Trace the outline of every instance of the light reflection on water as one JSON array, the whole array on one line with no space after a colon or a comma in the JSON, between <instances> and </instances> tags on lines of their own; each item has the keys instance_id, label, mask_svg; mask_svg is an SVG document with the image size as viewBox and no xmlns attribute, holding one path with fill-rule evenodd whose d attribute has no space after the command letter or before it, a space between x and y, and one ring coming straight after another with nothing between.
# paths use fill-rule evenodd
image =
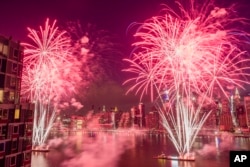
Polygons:
<instances>
[{"instance_id":1,"label":"light reflection on water","mask_svg":"<svg viewBox=\"0 0 250 167\"><path fill-rule=\"evenodd\" d=\"M45 167L49 167L48 162L46 156L48 155L45 153L40 153L36 152L32 154L32 158L31 165L33 167L39 167L37 166Z\"/></svg>"},{"instance_id":2,"label":"light reflection on water","mask_svg":"<svg viewBox=\"0 0 250 167\"><path fill-rule=\"evenodd\" d=\"M143 135L139 136L128 136L135 139L132 143L132 146L119 156L119 160L116 164L116 167L136 167L140 166L145 167L214 167L229 166L229 150L250 150L250 138L226 136L219 137L213 136L205 136L197 138L193 149L196 153L197 157L195 162L179 161L162 160L158 159L153 159L152 157L163 152L168 155L177 155L177 154L172 144L166 136L160 135ZM67 148L57 148L52 150L48 153L33 153L32 158L32 167L60 167L62 163L67 159L62 152ZM77 151L83 144L79 140L75 140ZM108 143L110 139L106 136L101 139ZM116 139L114 134L111 139ZM102 167L100 164L95 167ZM82 137L81 140L85 140ZM109 154L106 151L105 154ZM108 167L106 164L104 167Z\"/></svg>"}]
</instances>

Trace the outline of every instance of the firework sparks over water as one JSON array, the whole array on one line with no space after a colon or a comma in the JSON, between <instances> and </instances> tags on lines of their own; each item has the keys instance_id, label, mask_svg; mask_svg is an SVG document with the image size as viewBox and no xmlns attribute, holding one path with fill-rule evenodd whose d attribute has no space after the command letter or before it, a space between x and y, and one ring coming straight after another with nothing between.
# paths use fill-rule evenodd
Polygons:
<instances>
[{"instance_id":1,"label":"firework sparks over water","mask_svg":"<svg viewBox=\"0 0 250 167\"><path fill-rule=\"evenodd\" d=\"M44 143L53 124L58 104L64 95L70 95L69 93L74 91L75 88L81 80L80 71L80 63L72 54L71 42L65 31L60 31L56 25L56 20L50 26L49 19L47 19L44 28L40 27L39 31L29 28L29 37L31 41L30 43L24 43L25 51L22 86L22 94L33 102L35 103L33 131L33 146L41 145Z\"/></svg>"},{"instance_id":2,"label":"firework sparks over water","mask_svg":"<svg viewBox=\"0 0 250 167\"><path fill-rule=\"evenodd\" d=\"M233 8L221 8L215 7L213 3L209 1L200 7L198 3L190 0L190 6L186 7L180 3L176 2L178 11L173 8L166 6L160 15L150 18L140 25L135 34L136 41L133 45L135 48L132 59L125 59L126 62L130 63L130 67L124 70L135 74L136 76L124 82L135 82L135 85L128 90L128 92L136 90L136 94L141 92L141 97L148 93L152 94L150 99L155 100L162 96L162 92L167 90L170 104L170 108L166 113L165 101L161 97L157 104L161 116L163 120L163 124L180 155L190 152L192 146L193 140L209 115L209 113L201 114L203 103L213 102L213 97L219 92L228 99L227 86L232 85L244 89L244 85L249 83L246 79L249 75L247 72L250 60L245 57L245 51L241 50L239 46L243 41L238 34L247 36L250 35L237 29L229 28L235 23L240 24L244 22L243 18L232 17Z\"/></svg>"}]
</instances>

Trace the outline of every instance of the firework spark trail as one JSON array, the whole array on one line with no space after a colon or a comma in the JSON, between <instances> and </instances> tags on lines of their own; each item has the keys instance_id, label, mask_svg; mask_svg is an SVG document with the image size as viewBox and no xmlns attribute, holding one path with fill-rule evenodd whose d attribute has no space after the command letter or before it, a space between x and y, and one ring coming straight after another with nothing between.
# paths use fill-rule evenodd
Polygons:
<instances>
[{"instance_id":1,"label":"firework spark trail","mask_svg":"<svg viewBox=\"0 0 250 167\"><path fill-rule=\"evenodd\" d=\"M33 146L43 145L53 124L59 103L64 95L70 95L81 80L80 71L79 71L81 63L72 55L72 51L70 38L66 35L66 31L59 31L58 27L56 27L56 21L53 22L51 26L49 23L49 19L48 18L45 24L45 28L40 27L39 31L28 28L29 32L30 43L23 43L25 48L24 53L24 63L22 85L22 95L32 101L35 105L34 117L33 132Z\"/></svg>"},{"instance_id":2,"label":"firework spark trail","mask_svg":"<svg viewBox=\"0 0 250 167\"><path fill-rule=\"evenodd\" d=\"M244 84L250 84L246 79L249 75L246 71L250 69L248 65L250 60L243 57L245 52L238 47L240 43L239 35L235 31L248 36L250 35L242 31L228 28L230 24L237 23L241 23L245 20L241 18L231 18L231 8L228 9L215 7L213 3L208 1L200 8L196 8L196 2L190 1L190 8L185 8L181 3L177 2L180 11L175 11L171 8L167 6L163 9L163 14L158 16L153 17L141 24L134 36L137 40L133 45L135 49L132 60L125 59L126 62L130 63L130 67L124 70L136 74L136 76L124 82L135 82L136 84L129 89L128 92L136 90L136 94L140 92L142 97L149 92L154 99L159 99L156 104L160 110L160 114L163 120L163 125L169 133L171 139L180 155L188 154L196 135L211 112L201 115L202 107L205 103L212 102L215 95L219 92L225 97L228 97L226 86L233 85L240 88L244 88ZM167 89L171 108L167 112L165 102L160 96Z\"/></svg>"}]
</instances>

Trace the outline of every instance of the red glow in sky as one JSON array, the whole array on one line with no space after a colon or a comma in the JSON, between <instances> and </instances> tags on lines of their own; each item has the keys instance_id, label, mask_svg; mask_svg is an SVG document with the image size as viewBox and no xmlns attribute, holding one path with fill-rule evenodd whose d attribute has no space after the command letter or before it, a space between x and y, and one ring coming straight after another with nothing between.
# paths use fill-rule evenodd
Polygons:
<instances>
[{"instance_id":1,"label":"red glow in sky","mask_svg":"<svg viewBox=\"0 0 250 167\"><path fill-rule=\"evenodd\" d=\"M13 38L22 41L27 40L26 35L27 32L26 27L37 27L47 19L45 18L57 19L60 24L67 21L78 20L95 24L102 28L117 32L123 36L126 36L126 28L133 22L142 22L146 19L154 15L157 15L162 4L167 4L171 6L175 2L172 0L62 0L35 0L37 1L29 0L6 0L0 2L1 9L0 12L0 34L8 36L13 36ZM238 3L241 9L240 12L245 14L243 16L249 16L249 0L216 0L216 4L222 4L223 6L234 3ZM205 3L201 0L202 3Z\"/></svg>"}]
</instances>

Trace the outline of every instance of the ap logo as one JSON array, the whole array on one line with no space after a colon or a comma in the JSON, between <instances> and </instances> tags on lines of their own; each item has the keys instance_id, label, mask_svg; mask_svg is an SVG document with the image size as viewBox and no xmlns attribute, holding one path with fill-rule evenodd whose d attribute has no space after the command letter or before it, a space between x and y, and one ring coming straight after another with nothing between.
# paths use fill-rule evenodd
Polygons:
<instances>
[{"instance_id":1,"label":"ap logo","mask_svg":"<svg viewBox=\"0 0 250 167\"><path fill-rule=\"evenodd\" d=\"M249 166L250 162L250 151L230 151L230 167L249 167L250 165Z\"/></svg>"}]
</instances>

